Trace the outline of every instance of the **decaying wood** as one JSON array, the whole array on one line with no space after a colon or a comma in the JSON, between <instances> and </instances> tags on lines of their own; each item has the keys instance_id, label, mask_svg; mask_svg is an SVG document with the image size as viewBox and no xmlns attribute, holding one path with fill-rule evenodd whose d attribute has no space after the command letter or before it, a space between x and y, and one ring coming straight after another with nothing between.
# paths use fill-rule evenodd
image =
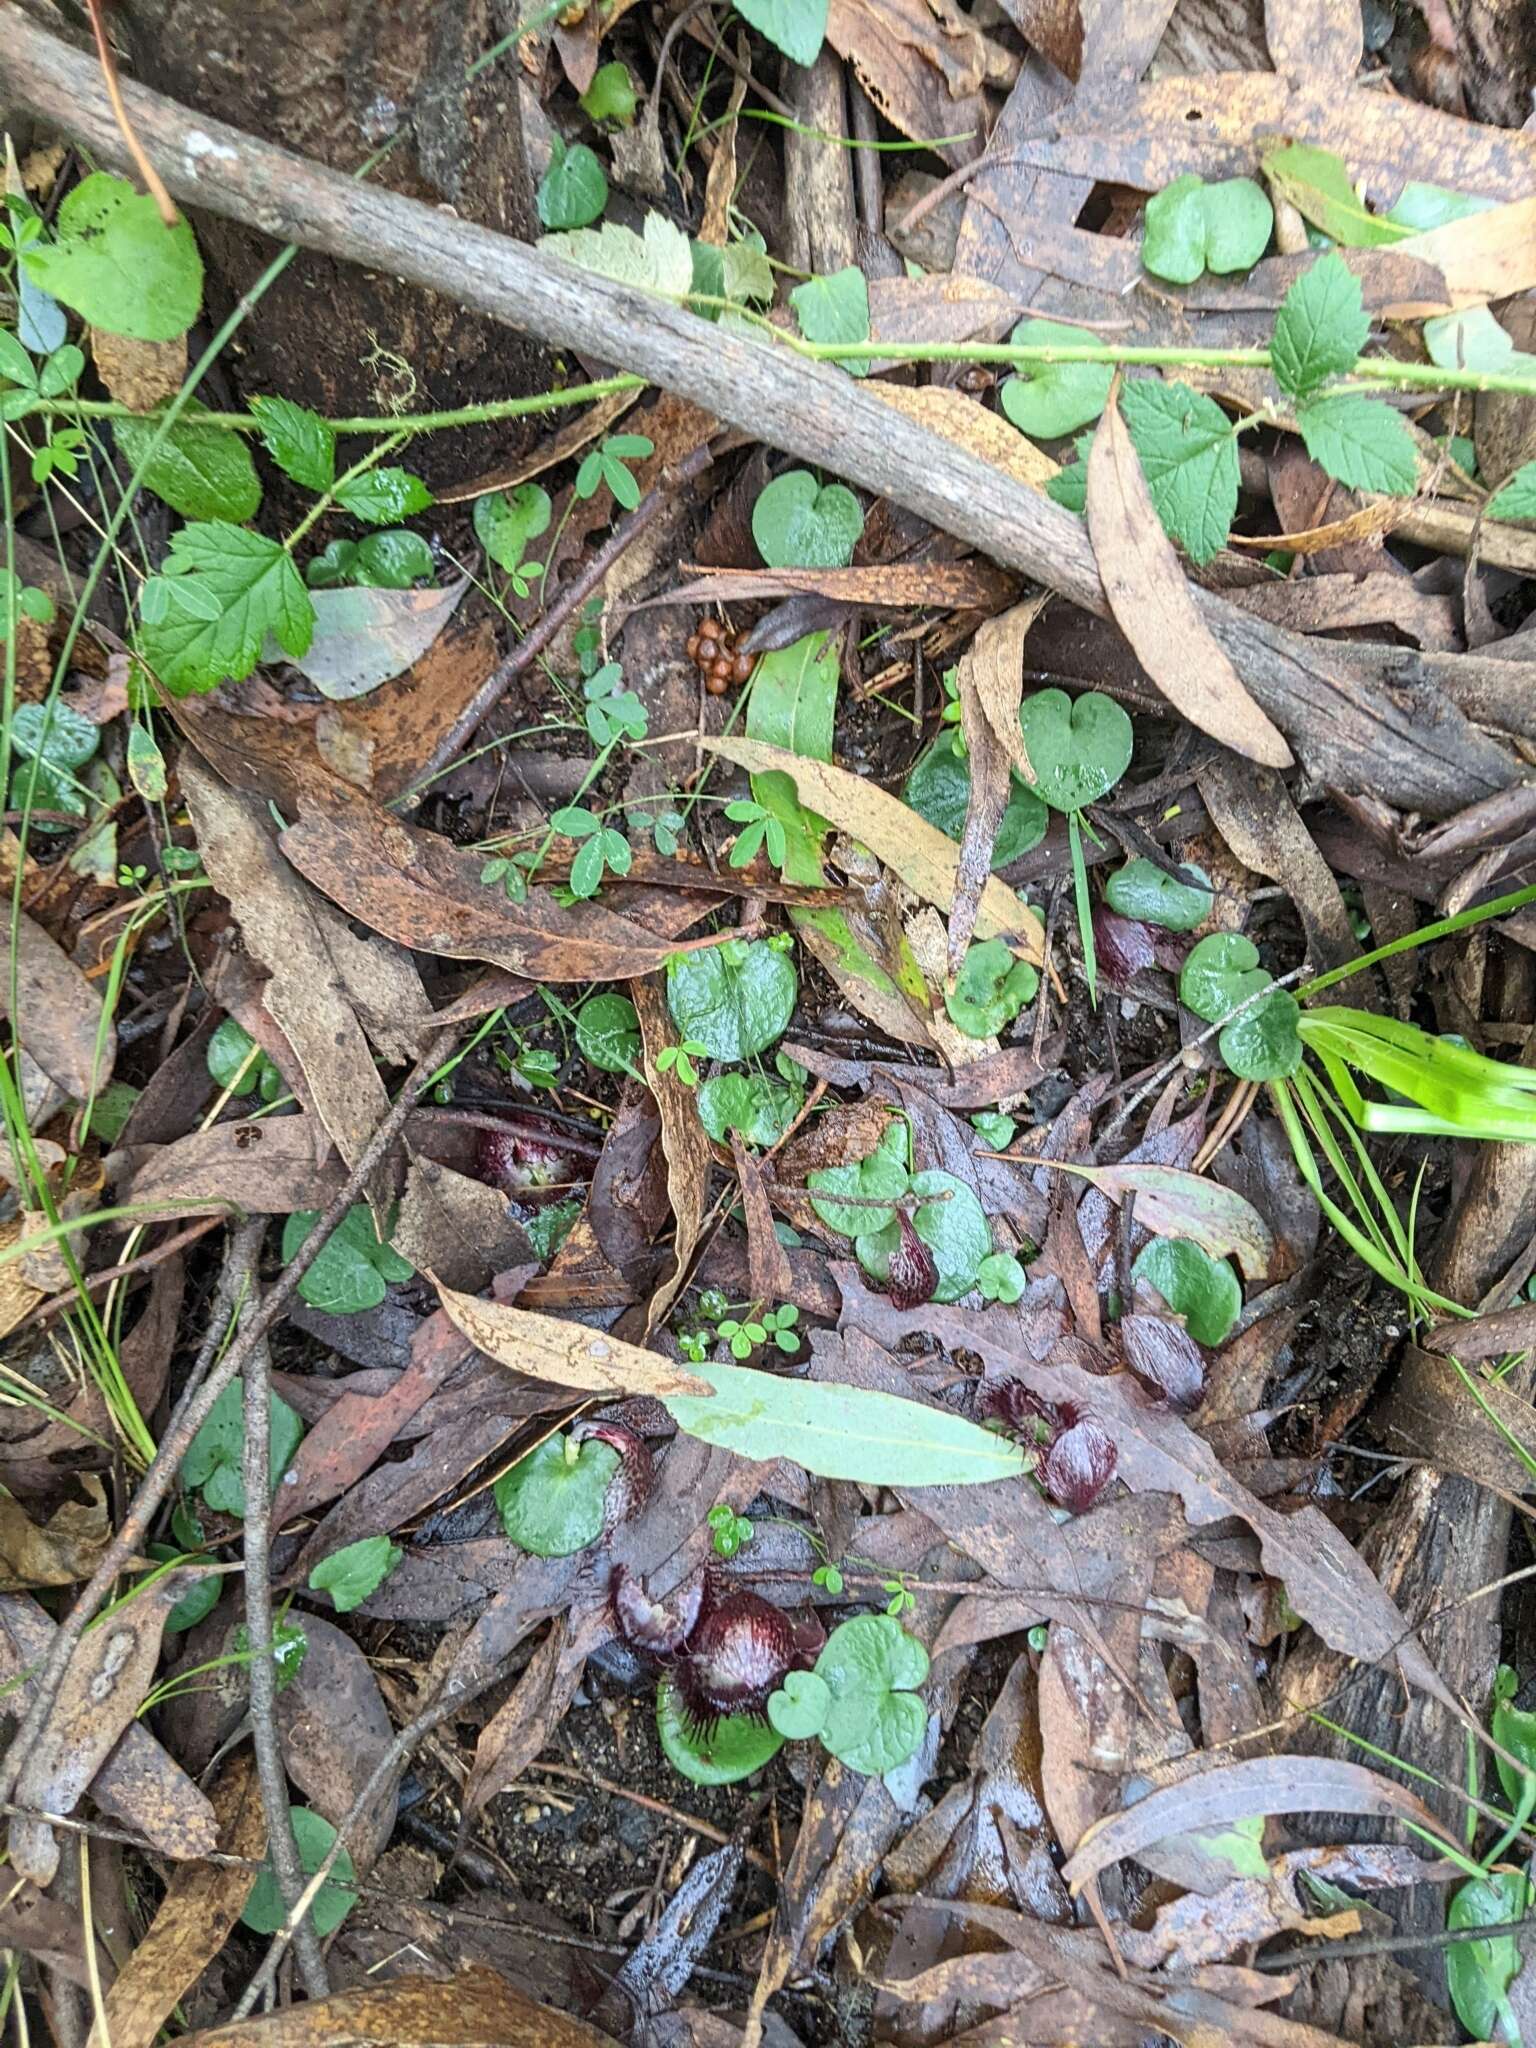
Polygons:
<instances>
[{"instance_id":1,"label":"decaying wood","mask_svg":"<svg viewBox=\"0 0 1536 2048\"><path fill-rule=\"evenodd\" d=\"M727 332L689 313L407 198L359 184L143 90L125 87L133 121L175 195L282 238L381 269L426 289L451 290L467 306L558 346L611 351L613 359L786 451L836 470L1098 613L1106 606L1086 533L1078 521L1042 496L890 407L833 368ZM1434 816L1446 815L1520 778L1514 757L1469 725L1411 651L1311 642L1244 614L1209 592L1195 591L1196 606L1254 697L1286 735L1309 771L1344 789L1371 788L1386 800ZM0 93L117 164L124 152L95 63L38 27L13 0L0 0Z\"/></svg>"}]
</instances>

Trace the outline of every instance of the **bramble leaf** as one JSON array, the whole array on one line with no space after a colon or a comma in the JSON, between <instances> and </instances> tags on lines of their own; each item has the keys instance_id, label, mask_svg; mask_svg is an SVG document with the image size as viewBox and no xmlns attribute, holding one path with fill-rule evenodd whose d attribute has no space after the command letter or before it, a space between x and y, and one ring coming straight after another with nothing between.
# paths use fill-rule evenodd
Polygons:
<instances>
[{"instance_id":1,"label":"bramble leaf","mask_svg":"<svg viewBox=\"0 0 1536 2048\"><path fill-rule=\"evenodd\" d=\"M197 424L198 407L190 403L177 423L157 447L140 474L140 483L186 519L231 521L238 524L254 516L261 503L262 491L250 453L242 438L228 429ZM123 418L114 422L114 434L123 457L137 470L160 426L153 418Z\"/></svg>"},{"instance_id":2,"label":"bramble leaf","mask_svg":"<svg viewBox=\"0 0 1536 2048\"><path fill-rule=\"evenodd\" d=\"M1232 424L1215 401L1181 383L1134 379L1123 385L1120 398L1121 412L1139 456L1154 506L1164 528L1198 564L1210 559L1226 542L1237 506L1240 464Z\"/></svg>"},{"instance_id":3,"label":"bramble leaf","mask_svg":"<svg viewBox=\"0 0 1536 2048\"><path fill-rule=\"evenodd\" d=\"M308 651L314 630L315 610L291 558L275 540L223 522L193 522L174 536L161 576L149 579L141 594L140 652L159 682L173 697L205 692L227 680L242 681L255 667L269 634L287 654L298 658Z\"/></svg>"},{"instance_id":4,"label":"bramble leaf","mask_svg":"<svg viewBox=\"0 0 1536 2048\"><path fill-rule=\"evenodd\" d=\"M259 422L261 438L274 462L293 480L316 493L328 489L335 475L335 434L327 422L314 412L280 395L260 395L250 400L250 410Z\"/></svg>"},{"instance_id":5,"label":"bramble leaf","mask_svg":"<svg viewBox=\"0 0 1536 2048\"><path fill-rule=\"evenodd\" d=\"M1364 309L1360 281L1335 251L1322 256L1290 286L1280 307L1271 344L1271 366L1277 383L1294 398L1306 398L1329 378L1350 371L1364 346L1371 322Z\"/></svg>"},{"instance_id":6,"label":"bramble leaf","mask_svg":"<svg viewBox=\"0 0 1536 2048\"><path fill-rule=\"evenodd\" d=\"M1416 447L1406 423L1385 401L1362 395L1342 393L1313 399L1298 409L1297 422L1308 453L1331 477L1351 488L1408 496L1416 490L1418 470Z\"/></svg>"}]
</instances>

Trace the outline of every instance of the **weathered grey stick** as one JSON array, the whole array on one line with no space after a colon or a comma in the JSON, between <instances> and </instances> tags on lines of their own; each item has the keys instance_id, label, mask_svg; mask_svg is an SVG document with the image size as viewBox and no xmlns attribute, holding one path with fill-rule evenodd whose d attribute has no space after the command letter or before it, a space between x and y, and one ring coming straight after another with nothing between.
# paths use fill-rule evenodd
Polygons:
<instances>
[{"instance_id":1,"label":"weathered grey stick","mask_svg":"<svg viewBox=\"0 0 1536 2048\"><path fill-rule=\"evenodd\" d=\"M1070 514L830 366L730 332L657 298L577 269L534 248L403 196L359 183L125 82L124 95L138 134L175 197L266 232L447 294L528 334L616 362L791 454L816 462L895 502L1094 612L1106 609L1086 531ZM1315 777L1441 817L1518 779L1514 758L1471 725L1434 681L1434 665L1410 650L1308 640L1250 616L1197 588L1199 610L1255 697ZM0 97L49 121L108 162L123 164L126 156L95 59L43 30L12 0L0 0Z\"/></svg>"}]
</instances>

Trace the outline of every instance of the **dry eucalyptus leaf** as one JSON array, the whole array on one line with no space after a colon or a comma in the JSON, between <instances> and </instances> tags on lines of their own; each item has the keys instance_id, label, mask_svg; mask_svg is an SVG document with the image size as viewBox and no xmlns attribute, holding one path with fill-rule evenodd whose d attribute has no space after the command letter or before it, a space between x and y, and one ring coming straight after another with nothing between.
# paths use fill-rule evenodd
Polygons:
<instances>
[{"instance_id":1,"label":"dry eucalyptus leaf","mask_svg":"<svg viewBox=\"0 0 1536 2048\"><path fill-rule=\"evenodd\" d=\"M461 1294L434 1281L445 1312L466 1338L484 1355L524 1376L590 1394L711 1394L711 1386L660 1354L595 1331L582 1324Z\"/></svg>"}]
</instances>

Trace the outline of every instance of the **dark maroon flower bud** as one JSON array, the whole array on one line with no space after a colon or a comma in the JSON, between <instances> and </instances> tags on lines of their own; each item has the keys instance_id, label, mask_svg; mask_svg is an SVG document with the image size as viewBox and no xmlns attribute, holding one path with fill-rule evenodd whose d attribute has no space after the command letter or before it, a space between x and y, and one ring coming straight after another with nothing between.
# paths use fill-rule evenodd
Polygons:
<instances>
[{"instance_id":1,"label":"dark maroon flower bud","mask_svg":"<svg viewBox=\"0 0 1536 2048\"><path fill-rule=\"evenodd\" d=\"M938 1284L938 1271L931 1251L917 1233L910 1218L904 1211L897 1210L899 1242L889 1261L888 1290L891 1301L899 1310L910 1310L932 1300Z\"/></svg>"},{"instance_id":2,"label":"dark maroon flower bud","mask_svg":"<svg viewBox=\"0 0 1536 2048\"><path fill-rule=\"evenodd\" d=\"M476 1150L474 1176L514 1198L536 1198L543 1189L562 1185L572 1180L574 1168L570 1152L555 1139L509 1128L481 1131Z\"/></svg>"},{"instance_id":3,"label":"dark maroon flower bud","mask_svg":"<svg viewBox=\"0 0 1536 2048\"><path fill-rule=\"evenodd\" d=\"M1128 988L1137 973L1151 968L1157 959L1153 931L1140 921L1126 918L1100 903L1094 910L1092 921L1095 951L1100 974L1111 987L1122 992Z\"/></svg>"},{"instance_id":4,"label":"dark maroon flower bud","mask_svg":"<svg viewBox=\"0 0 1536 2048\"><path fill-rule=\"evenodd\" d=\"M1075 1420L1056 1437L1037 1468L1042 1483L1052 1499L1075 1514L1084 1513L1100 1499L1113 1480L1117 1465L1117 1448L1103 1427L1091 1417L1083 1416Z\"/></svg>"},{"instance_id":5,"label":"dark maroon flower bud","mask_svg":"<svg viewBox=\"0 0 1536 2048\"><path fill-rule=\"evenodd\" d=\"M1123 1316L1119 1327L1126 1365L1145 1391L1181 1413L1198 1407L1206 1392L1205 1369L1200 1348L1181 1325L1159 1316L1142 1313Z\"/></svg>"},{"instance_id":6,"label":"dark maroon flower bud","mask_svg":"<svg viewBox=\"0 0 1536 2048\"><path fill-rule=\"evenodd\" d=\"M642 1509L650 1496L654 1469L650 1451L644 1440L623 1425L609 1421L579 1420L571 1426L570 1436L578 1443L593 1439L606 1443L619 1454L620 1463L609 1483L605 1498L605 1515L600 1540L606 1541L617 1527Z\"/></svg>"},{"instance_id":7,"label":"dark maroon flower bud","mask_svg":"<svg viewBox=\"0 0 1536 2048\"><path fill-rule=\"evenodd\" d=\"M610 1598L620 1635L631 1648L666 1662L679 1653L698 1624L705 1605L708 1574L702 1571L693 1575L663 1600L653 1600L641 1582L621 1565L614 1566L610 1584Z\"/></svg>"},{"instance_id":8,"label":"dark maroon flower bud","mask_svg":"<svg viewBox=\"0 0 1536 2048\"><path fill-rule=\"evenodd\" d=\"M984 1419L998 1420L1032 1441L1041 1441L1065 1426L1062 1409L1034 1392L1018 1379L1009 1379L984 1385L977 1404Z\"/></svg>"},{"instance_id":9,"label":"dark maroon flower bud","mask_svg":"<svg viewBox=\"0 0 1536 2048\"><path fill-rule=\"evenodd\" d=\"M826 1632L820 1620L813 1612L793 1623L794 1652L793 1669L810 1670L827 1642Z\"/></svg>"},{"instance_id":10,"label":"dark maroon flower bud","mask_svg":"<svg viewBox=\"0 0 1536 2048\"><path fill-rule=\"evenodd\" d=\"M767 1600L748 1591L729 1594L699 1623L675 1669L677 1686L691 1722L706 1734L722 1716L744 1714L763 1719L767 1701L796 1662L796 1634L787 1615Z\"/></svg>"}]
</instances>

